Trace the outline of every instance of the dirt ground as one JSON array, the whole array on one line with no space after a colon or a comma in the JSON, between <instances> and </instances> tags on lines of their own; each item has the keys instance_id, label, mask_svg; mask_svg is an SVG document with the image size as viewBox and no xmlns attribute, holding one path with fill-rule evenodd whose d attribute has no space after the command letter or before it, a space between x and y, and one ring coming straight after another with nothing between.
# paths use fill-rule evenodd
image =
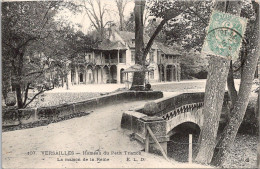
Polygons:
<instances>
[{"instance_id":1,"label":"dirt ground","mask_svg":"<svg viewBox=\"0 0 260 169\"><path fill-rule=\"evenodd\" d=\"M101 167L105 168L110 167L123 168L127 167L134 168L188 168L190 167L197 168L206 167L195 164L185 164L176 162L172 158L170 162L168 162L161 156L145 153L141 144L134 140L130 139L129 135L132 134L127 130L121 129L120 124L122 113L129 109L145 103L147 101L135 101L137 102L123 103L96 109L89 115L81 117L50 124L48 126L44 126L33 128L6 132L2 133L2 160L3 168L67 168L97 168ZM57 151L61 151L68 154L73 152L73 155L50 155ZM67 160L75 160L80 158L80 161L64 161ZM91 154L91 152L95 152L98 154Z\"/></svg>"}]
</instances>

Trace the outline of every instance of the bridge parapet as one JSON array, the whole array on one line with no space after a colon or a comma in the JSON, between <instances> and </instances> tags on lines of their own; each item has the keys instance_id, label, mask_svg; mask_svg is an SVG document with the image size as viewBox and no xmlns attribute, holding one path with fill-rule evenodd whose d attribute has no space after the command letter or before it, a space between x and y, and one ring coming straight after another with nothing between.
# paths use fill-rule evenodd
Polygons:
<instances>
[{"instance_id":1,"label":"bridge parapet","mask_svg":"<svg viewBox=\"0 0 260 169\"><path fill-rule=\"evenodd\" d=\"M191 112L197 109L199 109L203 107L204 103L205 102L197 102L199 103L194 103L183 105L163 115L162 118L165 120L169 120L173 118L182 113Z\"/></svg>"},{"instance_id":2,"label":"bridge parapet","mask_svg":"<svg viewBox=\"0 0 260 169\"><path fill-rule=\"evenodd\" d=\"M184 93L179 95L172 97L158 99L154 101L158 105L159 110L154 116L150 116L145 114L143 106L123 113L121 123L121 127L133 131L136 139L145 144L147 137L151 137L147 133L147 126L149 126L158 141L163 149L167 154L167 140L168 142L171 135L171 130L180 124L187 122L191 122L196 124L200 127L202 127L203 123L204 116L202 110L203 105L204 107L204 93ZM152 152L158 152L158 148L154 142L150 141L149 150ZM227 104L228 100L227 92L225 95L224 104ZM149 140L153 140L149 138Z\"/></svg>"},{"instance_id":3,"label":"bridge parapet","mask_svg":"<svg viewBox=\"0 0 260 169\"><path fill-rule=\"evenodd\" d=\"M201 93L185 93L172 97L158 99L154 101L158 106L159 110L155 115L159 117L163 117L166 118L167 114L170 112L180 113L193 108L197 106L200 106L201 108L203 101L204 103L204 92L199 92ZM139 108L137 111L145 114L144 110Z\"/></svg>"}]
</instances>

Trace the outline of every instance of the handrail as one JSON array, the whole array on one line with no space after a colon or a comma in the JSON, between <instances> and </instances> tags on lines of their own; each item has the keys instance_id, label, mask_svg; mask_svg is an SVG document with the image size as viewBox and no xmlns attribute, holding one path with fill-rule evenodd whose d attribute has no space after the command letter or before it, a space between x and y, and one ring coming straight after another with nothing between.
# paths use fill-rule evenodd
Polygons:
<instances>
[{"instance_id":1,"label":"handrail","mask_svg":"<svg viewBox=\"0 0 260 169\"><path fill-rule=\"evenodd\" d=\"M181 113L184 113L194 109L195 108L201 108L204 104L204 94L206 94L201 92L199 93L184 93L171 98L161 99L157 101L155 101L160 109L156 112L155 116L161 117L166 120L168 120L177 115ZM228 101L228 99L229 101L227 93L224 98L224 103L222 104L227 104ZM145 114L145 112L143 112L143 109L138 110Z\"/></svg>"},{"instance_id":2,"label":"handrail","mask_svg":"<svg viewBox=\"0 0 260 169\"><path fill-rule=\"evenodd\" d=\"M164 115L161 117L165 120L169 120L174 117L182 113L185 113L189 111L194 109L195 108L201 108L204 104L204 102L199 102L197 103L187 104L179 107L175 109L174 110L169 112L165 115Z\"/></svg>"}]
</instances>

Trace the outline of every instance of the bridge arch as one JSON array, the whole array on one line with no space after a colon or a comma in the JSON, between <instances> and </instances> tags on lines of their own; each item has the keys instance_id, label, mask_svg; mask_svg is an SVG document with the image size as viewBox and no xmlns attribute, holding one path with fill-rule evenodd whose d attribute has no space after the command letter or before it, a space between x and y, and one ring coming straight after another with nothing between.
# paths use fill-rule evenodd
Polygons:
<instances>
[{"instance_id":1,"label":"bridge arch","mask_svg":"<svg viewBox=\"0 0 260 169\"><path fill-rule=\"evenodd\" d=\"M173 128L172 130L167 133L167 136L171 137L170 138L176 134L179 133L186 133L193 134L197 133L196 134L200 133L201 129L201 127L197 124L193 122L185 122L183 123L182 123Z\"/></svg>"},{"instance_id":2,"label":"bridge arch","mask_svg":"<svg viewBox=\"0 0 260 169\"><path fill-rule=\"evenodd\" d=\"M192 123L193 123L199 126L200 130L202 128L203 124L203 119L202 108L195 110L183 113L182 113L178 115L173 118L166 121L166 131L167 135L171 135L172 130L179 125L180 125L187 122Z\"/></svg>"}]
</instances>

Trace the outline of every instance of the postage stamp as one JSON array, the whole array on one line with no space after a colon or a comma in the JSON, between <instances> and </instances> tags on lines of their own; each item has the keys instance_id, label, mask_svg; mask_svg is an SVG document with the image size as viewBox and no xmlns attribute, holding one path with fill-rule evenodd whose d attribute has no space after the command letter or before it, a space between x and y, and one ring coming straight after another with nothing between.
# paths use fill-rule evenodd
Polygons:
<instances>
[{"instance_id":1,"label":"postage stamp","mask_svg":"<svg viewBox=\"0 0 260 169\"><path fill-rule=\"evenodd\" d=\"M214 10L212 13L209 24L207 32L207 35L203 45L202 52L209 54L216 55L225 58L235 60L239 57L239 52L242 40L244 34L246 29L247 19L241 17L218 11Z\"/></svg>"}]
</instances>

